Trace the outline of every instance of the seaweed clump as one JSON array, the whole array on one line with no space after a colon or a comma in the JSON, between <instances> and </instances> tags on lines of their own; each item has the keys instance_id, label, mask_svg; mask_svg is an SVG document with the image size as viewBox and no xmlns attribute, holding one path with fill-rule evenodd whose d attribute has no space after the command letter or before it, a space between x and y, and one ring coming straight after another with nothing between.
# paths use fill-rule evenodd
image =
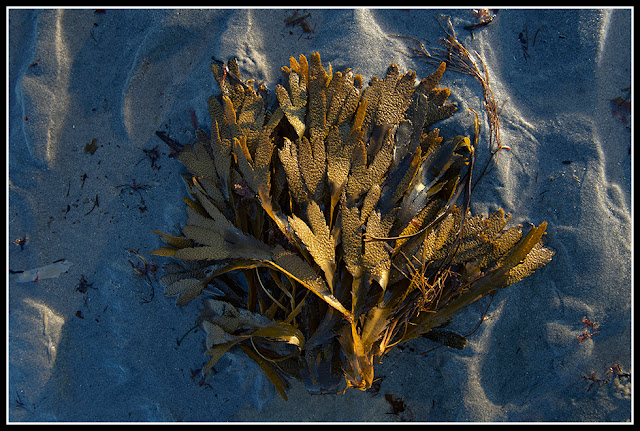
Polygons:
<instances>
[{"instance_id":1,"label":"seaweed clump","mask_svg":"<svg viewBox=\"0 0 640 431\"><path fill-rule=\"evenodd\" d=\"M167 296L176 296L180 306L201 296L204 306L197 321L207 333L205 376L228 349L241 349L259 364L281 395L286 399L287 377L299 378L315 393L336 392L343 381L347 388L368 389L373 383L375 362L397 345L443 325L466 305L520 280L550 261L553 252L541 244L546 225L506 228L509 218L501 209L486 216L469 214L469 204L475 147L467 136L444 139L433 124L454 114L457 105L447 102L451 90L437 86L447 66L443 61L432 74L417 83L414 71L403 75L393 63L382 79L374 77L365 88L361 77L350 70L335 72L323 66L318 52L308 58L302 55L282 69L286 84L275 87L279 107L268 113L261 91L255 91L252 81L243 81L236 61L211 66L222 93L209 99L211 136L200 130L195 143L184 147L178 158L191 173L183 175L190 197L185 199L188 218L180 236L157 232L166 244L153 254L173 258L161 280Z\"/></svg>"}]
</instances>

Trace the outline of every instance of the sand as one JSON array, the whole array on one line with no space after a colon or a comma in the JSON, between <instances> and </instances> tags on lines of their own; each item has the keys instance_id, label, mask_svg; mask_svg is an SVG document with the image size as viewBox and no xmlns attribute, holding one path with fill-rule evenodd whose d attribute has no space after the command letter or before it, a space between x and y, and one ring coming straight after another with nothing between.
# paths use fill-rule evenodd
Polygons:
<instances>
[{"instance_id":1,"label":"sand","mask_svg":"<svg viewBox=\"0 0 640 431\"><path fill-rule=\"evenodd\" d=\"M20 283L9 276L7 298L7 421L150 421L272 421L577 422L633 421L631 404L632 336L632 164L631 115L611 99L630 97L632 10L501 9L492 23L471 33L462 27L475 21L470 10L308 9L307 28L285 26L292 9L160 10L8 9L8 267L15 272L38 268L63 259L73 264L49 278ZM461 42L485 59L496 99L504 104L501 117L503 143L511 148L474 191L473 213L486 213L500 207L513 214L512 223L548 223L547 245L557 251L552 263L521 283L496 293L485 320L462 351L444 348L420 355L438 344L421 338L391 352L377 368L378 391L310 396L300 382L293 382L285 403L254 364L241 354L228 353L216 367L217 373L204 385L195 373L204 363L202 330L192 331L199 304L178 309L154 279L165 260L149 255L161 242L150 230L176 231L184 220L182 166L155 133L159 129L183 144L195 140L194 124L209 130L207 98L219 91L210 71L211 59L238 58L243 75L265 83L272 92L289 57L318 51L337 71L350 67L367 81L395 61L402 71L415 70L420 79L433 71L432 66L401 54L407 42L387 35L400 34L418 38L433 47L444 34L434 18L442 14L450 15ZM461 108L456 116L439 124L444 136L473 133L473 116L465 107L482 113L481 88L471 77L446 72L443 82ZM464 335L472 331L489 303L487 297L458 314L449 328ZM477 151L481 163L488 156L486 116L482 116L482 137ZM394 411L389 399L402 400L406 408ZM580 342L585 328L592 336ZM583 324L585 317L598 328Z\"/></svg>"}]
</instances>

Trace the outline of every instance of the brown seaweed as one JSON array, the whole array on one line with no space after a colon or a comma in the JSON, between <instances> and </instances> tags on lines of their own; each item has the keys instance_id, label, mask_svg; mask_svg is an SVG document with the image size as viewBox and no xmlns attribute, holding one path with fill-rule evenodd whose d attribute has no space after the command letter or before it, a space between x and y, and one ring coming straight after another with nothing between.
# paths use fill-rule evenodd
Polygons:
<instances>
[{"instance_id":1,"label":"brown seaweed","mask_svg":"<svg viewBox=\"0 0 640 431\"><path fill-rule=\"evenodd\" d=\"M302 55L282 69L286 84L275 87L279 107L268 113L261 95L250 80L245 82L235 61L211 66L222 93L210 99L211 135L199 129L196 143L184 147L178 157L191 173L183 176L190 198L184 197L188 218L180 236L157 232L165 244L152 254L174 258L164 268L165 296L175 296L181 306L201 296L204 307L197 322L207 332L205 375L228 349L240 349L257 362L285 399L288 377L301 379L312 392L335 392L342 380L348 388L368 389L374 381L374 364L394 347L443 326L452 316L471 303L519 281L550 261L553 252L541 244L546 225L506 227L510 217L500 209L486 216L470 214L469 207L475 143L463 135L443 140L434 124L456 112L456 104L447 103L450 91L437 85L448 65L441 61L433 73L417 83L414 71L403 75L393 63L382 79L376 77L365 87L360 76L349 70L333 72L315 52L309 59ZM453 344L464 347L462 339Z\"/></svg>"}]
</instances>

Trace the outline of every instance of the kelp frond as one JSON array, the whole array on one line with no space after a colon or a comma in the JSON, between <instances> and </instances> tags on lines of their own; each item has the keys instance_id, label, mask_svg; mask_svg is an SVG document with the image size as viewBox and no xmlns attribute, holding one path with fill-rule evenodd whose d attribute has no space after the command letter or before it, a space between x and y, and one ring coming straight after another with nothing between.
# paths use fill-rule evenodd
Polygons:
<instances>
[{"instance_id":1,"label":"kelp frond","mask_svg":"<svg viewBox=\"0 0 640 431\"><path fill-rule=\"evenodd\" d=\"M202 372L206 374L229 349L240 349L259 364L281 395L286 398L286 376L302 379L313 392L337 391L341 380L349 387L365 389L372 385L376 360L398 344L430 332L446 323L457 311L480 298L519 281L550 261L553 252L541 244L547 225L507 227L509 216L499 209L488 216L470 215L469 206L476 143L463 135L444 140L432 125L456 112L456 104L446 103L451 91L437 86L447 67L479 73L455 39L449 40L451 59L438 63L435 72L417 83L414 71L404 74L392 63L382 80L374 77L367 87L350 69L333 72L315 52L309 59L302 55L282 69L286 84L275 87L279 105L273 113L266 113L261 93L254 90L251 81L243 81L236 61L211 66L222 93L210 98L211 134L198 130L196 143L184 147L178 158L192 174L184 177L191 198L185 198L188 218L180 236L157 232L164 243L154 254L173 258L161 280L167 296L176 296L180 306L201 296L204 306L198 322L206 332L206 354L210 357Z\"/></svg>"}]
</instances>

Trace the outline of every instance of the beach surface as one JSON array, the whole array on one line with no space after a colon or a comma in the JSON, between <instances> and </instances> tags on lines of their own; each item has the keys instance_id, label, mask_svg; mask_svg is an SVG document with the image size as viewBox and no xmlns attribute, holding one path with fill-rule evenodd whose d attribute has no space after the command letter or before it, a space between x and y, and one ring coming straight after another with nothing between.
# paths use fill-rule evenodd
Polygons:
<instances>
[{"instance_id":1,"label":"beach surface","mask_svg":"<svg viewBox=\"0 0 640 431\"><path fill-rule=\"evenodd\" d=\"M632 421L631 385L632 357L632 224L631 9L579 10L502 9L489 24L470 31L463 27L479 23L470 10L318 9L103 10L81 9L57 10L8 9L8 263L7 320L7 422L225 421L432 422L617 422ZM272 93L291 57L319 52L335 71L350 68L367 82L395 61L402 72L414 69L421 80L435 68L406 54L410 42L389 35L411 36L432 47L445 35L436 18L448 14L461 43L485 61L495 99L503 106L500 118L502 143L511 149L500 152L498 162L473 191L472 210L475 215L502 208L513 215L510 224L548 222L546 244L556 252L552 262L521 282L471 305L454 318L448 329L465 335L473 331L487 309L485 320L462 351L443 347L421 355L439 344L422 338L395 349L376 368L376 391L310 396L301 382L293 382L284 402L255 363L236 351L225 354L206 383L197 372L206 361L203 330L193 330L200 301L179 309L157 281L167 260L149 254L162 243L152 231L177 232L186 219L182 198L188 194L179 174L186 171L155 132L159 130L184 145L195 141L195 128L210 129L207 99L220 92L209 68L213 58L224 62L236 56L243 76L265 84ZM479 163L488 160L488 129L480 84L472 77L447 71L440 84L450 88L459 113L437 125L444 137L473 134L474 117L469 108L480 114ZM293 27L284 22L295 13L302 18Z\"/></svg>"}]
</instances>

